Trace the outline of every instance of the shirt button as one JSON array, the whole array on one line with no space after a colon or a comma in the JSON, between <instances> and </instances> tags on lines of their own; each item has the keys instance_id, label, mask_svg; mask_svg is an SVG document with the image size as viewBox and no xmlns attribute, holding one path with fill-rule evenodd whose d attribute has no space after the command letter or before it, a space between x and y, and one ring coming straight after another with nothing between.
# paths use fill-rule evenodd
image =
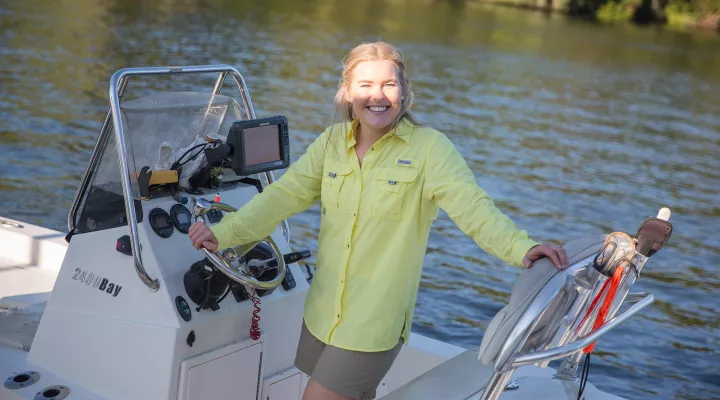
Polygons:
<instances>
[{"instance_id":1,"label":"shirt button","mask_svg":"<svg viewBox=\"0 0 720 400\"><path fill-rule=\"evenodd\" d=\"M348 244L347 247L348 248L351 246Z\"/></svg>"}]
</instances>

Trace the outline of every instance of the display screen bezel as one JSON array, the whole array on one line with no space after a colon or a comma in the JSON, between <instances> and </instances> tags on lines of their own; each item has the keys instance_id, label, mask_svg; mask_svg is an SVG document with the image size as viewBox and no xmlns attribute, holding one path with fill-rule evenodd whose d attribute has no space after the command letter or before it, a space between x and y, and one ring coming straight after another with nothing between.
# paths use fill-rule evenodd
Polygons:
<instances>
[{"instance_id":1,"label":"display screen bezel","mask_svg":"<svg viewBox=\"0 0 720 400\"><path fill-rule=\"evenodd\" d=\"M289 139L287 127L287 118L280 116L254 120L236 121L230 130L228 137L228 143L233 149L233 154L231 158L231 167L237 175L244 176L285 168L289 165ZM256 133L250 130L256 128L267 127L276 125L278 138L277 142L279 159L256 164L248 164L246 154L248 149L245 147L248 143L246 136L247 135Z\"/></svg>"}]
</instances>

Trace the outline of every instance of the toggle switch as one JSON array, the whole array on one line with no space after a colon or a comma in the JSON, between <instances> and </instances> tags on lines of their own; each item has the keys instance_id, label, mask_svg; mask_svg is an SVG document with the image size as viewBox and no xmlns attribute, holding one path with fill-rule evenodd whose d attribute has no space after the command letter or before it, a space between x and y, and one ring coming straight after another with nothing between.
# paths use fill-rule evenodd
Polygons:
<instances>
[{"instance_id":1,"label":"toggle switch","mask_svg":"<svg viewBox=\"0 0 720 400\"><path fill-rule=\"evenodd\" d=\"M131 248L130 239L128 235L125 235L117 239L116 246L116 250L121 253L130 256L132 256L132 252Z\"/></svg>"}]
</instances>

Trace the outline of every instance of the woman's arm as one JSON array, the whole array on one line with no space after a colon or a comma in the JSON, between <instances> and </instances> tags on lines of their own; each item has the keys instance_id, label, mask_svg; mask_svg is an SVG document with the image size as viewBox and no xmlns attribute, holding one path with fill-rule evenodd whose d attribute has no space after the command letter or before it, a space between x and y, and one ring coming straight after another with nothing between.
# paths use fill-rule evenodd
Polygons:
<instances>
[{"instance_id":1,"label":"woman's arm","mask_svg":"<svg viewBox=\"0 0 720 400\"><path fill-rule=\"evenodd\" d=\"M262 239L272 233L277 227L281 221L309 208L320 195L323 163L326 148L327 130L310 145L305 153L294 163L287 170L277 181L264 188L263 192L256 195L238 211L226 215L221 222L210 228L218 243L218 248L223 249Z\"/></svg>"},{"instance_id":2,"label":"woman's arm","mask_svg":"<svg viewBox=\"0 0 720 400\"><path fill-rule=\"evenodd\" d=\"M449 139L443 134L438 134L435 142L428 155L424 190L437 205L444 210L463 232L471 238L484 250L513 266L526 266L544 255L550 244L540 244L530 239L525 231L518 229L512 220L497 209L489 195L478 185L472 172L461 155ZM534 253L528 254L532 248ZM556 265L559 269L562 263ZM526 255L533 256L526 259Z\"/></svg>"}]
</instances>

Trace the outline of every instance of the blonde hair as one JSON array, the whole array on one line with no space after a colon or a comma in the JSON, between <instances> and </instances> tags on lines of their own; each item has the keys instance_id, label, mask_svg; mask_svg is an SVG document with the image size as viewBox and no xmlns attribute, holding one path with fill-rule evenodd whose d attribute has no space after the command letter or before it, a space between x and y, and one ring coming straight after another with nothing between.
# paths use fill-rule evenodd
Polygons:
<instances>
[{"instance_id":1,"label":"blonde hair","mask_svg":"<svg viewBox=\"0 0 720 400\"><path fill-rule=\"evenodd\" d=\"M332 119L331 130L339 122L349 122L354 120L352 104L347 101L351 75L359 63L367 61L379 61L383 60L390 61L395 65L401 93L400 113L390 125L391 130L404 118L415 125L421 125L410 112L410 108L413 102L413 93L405 72L405 67L403 55L397 48L387 42L371 42L358 45L348 52L343 59L343 73L334 99L335 111ZM344 132L347 124L341 124Z\"/></svg>"}]
</instances>

